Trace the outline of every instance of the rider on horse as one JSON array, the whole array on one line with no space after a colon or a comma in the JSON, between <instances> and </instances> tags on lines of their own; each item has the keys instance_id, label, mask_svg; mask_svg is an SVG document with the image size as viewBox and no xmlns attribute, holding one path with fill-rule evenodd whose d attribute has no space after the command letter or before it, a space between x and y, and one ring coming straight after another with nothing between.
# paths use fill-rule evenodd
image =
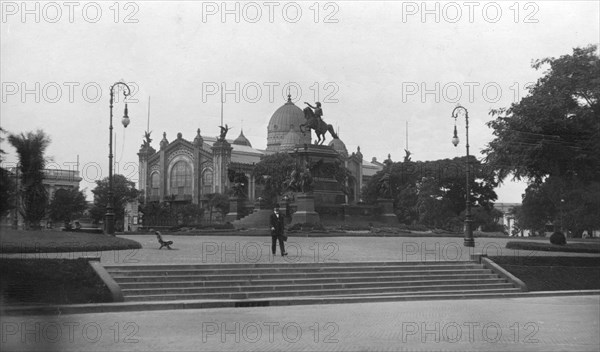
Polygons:
<instances>
[{"instance_id":1,"label":"rider on horse","mask_svg":"<svg viewBox=\"0 0 600 352\"><path fill-rule=\"evenodd\" d=\"M314 115L318 120L317 119L317 124L319 124L324 121L322 119L323 113L320 102L317 102L315 103L316 107L307 102L303 102L307 105L312 109L314 110Z\"/></svg>"},{"instance_id":2,"label":"rider on horse","mask_svg":"<svg viewBox=\"0 0 600 352\"><path fill-rule=\"evenodd\" d=\"M304 133L303 127L307 127L313 130L317 136L317 140L314 144L322 144L325 140L325 133L329 132L334 139L339 139L333 128L330 124L326 124L322 119L323 113L320 102L316 102L316 108L307 102L304 103L308 105L303 111L307 122L299 126L302 133Z\"/></svg>"}]
</instances>

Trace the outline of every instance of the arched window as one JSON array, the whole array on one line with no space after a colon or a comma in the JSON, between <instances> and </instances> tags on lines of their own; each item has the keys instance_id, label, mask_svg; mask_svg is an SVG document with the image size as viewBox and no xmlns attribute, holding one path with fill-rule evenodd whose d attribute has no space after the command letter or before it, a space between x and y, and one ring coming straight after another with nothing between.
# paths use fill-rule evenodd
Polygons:
<instances>
[{"instance_id":1,"label":"arched window","mask_svg":"<svg viewBox=\"0 0 600 352\"><path fill-rule=\"evenodd\" d=\"M206 169L203 173L202 177L203 193L203 194L207 194L212 193L213 181L213 174L212 170L208 169Z\"/></svg>"},{"instance_id":2,"label":"arched window","mask_svg":"<svg viewBox=\"0 0 600 352\"><path fill-rule=\"evenodd\" d=\"M190 166L187 162L183 161L179 161L171 168L170 183L171 195L181 196L186 195L192 195L192 170Z\"/></svg>"},{"instance_id":3,"label":"arched window","mask_svg":"<svg viewBox=\"0 0 600 352\"><path fill-rule=\"evenodd\" d=\"M159 197L160 179L159 173L155 172L151 174L151 190L150 195L152 198L157 197Z\"/></svg>"}]
</instances>

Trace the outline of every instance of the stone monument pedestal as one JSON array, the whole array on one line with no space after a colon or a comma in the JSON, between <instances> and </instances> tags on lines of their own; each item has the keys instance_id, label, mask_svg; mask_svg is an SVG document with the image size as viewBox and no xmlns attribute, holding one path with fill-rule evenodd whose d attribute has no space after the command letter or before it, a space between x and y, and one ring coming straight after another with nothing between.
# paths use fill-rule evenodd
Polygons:
<instances>
[{"instance_id":1,"label":"stone monument pedestal","mask_svg":"<svg viewBox=\"0 0 600 352\"><path fill-rule=\"evenodd\" d=\"M291 224L301 223L299 224L307 223L311 223L315 224L320 222L320 217L318 213L314 209L314 196L311 194L297 194L296 199L297 211L293 215Z\"/></svg>"},{"instance_id":2,"label":"stone monument pedestal","mask_svg":"<svg viewBox=\"0 0 600 352\"><path fill-rule=\"evenodd\" d=\"M381 214L379 217L380 221L384 222L385 223L393 224L398 223L398 219L396 215L394 214L393 209L393 199L383 199L379 198L381 199L377 199L377 203L381 210Z\"/></svg>"},{"instance_id":3,"label":"stone monument pedestal","mask_svg":"<svg viewBox=\"0 0 600 352\"><path fill-rule=\"evenodd\" d=\"M226 215L225 218L225 222L232 222L239 219L241 217L238 211L242 204L241 199L237 197L233 197L229 199L229 211Z\"/></svg>"}]
</instances>

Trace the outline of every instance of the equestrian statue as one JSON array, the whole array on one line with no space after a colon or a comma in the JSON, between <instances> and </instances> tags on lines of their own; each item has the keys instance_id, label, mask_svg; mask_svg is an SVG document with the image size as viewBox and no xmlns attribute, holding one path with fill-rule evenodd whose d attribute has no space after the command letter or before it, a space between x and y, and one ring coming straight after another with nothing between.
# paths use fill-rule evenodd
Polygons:
<instances>
[{"instance_id":1,"label":"equestrian statue","mask_svg":"<svg viewBox=\"0 0 600 352\"><path fill-rule=\"evenodd\" d=\"M308 127L308 130L314 130L317 137L315 144L322 145L325 140L325 133L329 132L334 139L338 139L339 138L335 132L331 124L326 124L322 119L323 114L320 101L315 103L316 106L313 106L307 102L304 103L308 105L304 110L303 109L305 118L307 121L299 126L302 133L306 133L303 127Z\"/></svg>"}]
</instances>

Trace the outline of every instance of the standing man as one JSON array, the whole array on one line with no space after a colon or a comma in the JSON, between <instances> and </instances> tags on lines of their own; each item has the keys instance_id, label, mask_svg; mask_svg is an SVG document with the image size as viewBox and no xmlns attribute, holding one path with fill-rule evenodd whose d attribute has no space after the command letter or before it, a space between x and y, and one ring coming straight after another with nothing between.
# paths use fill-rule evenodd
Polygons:
<instances>
[{"instance_id":1,"label":"standing man","mask_svg":"<svg viewBox=\"0 0 600 352\"><path fill-rule=\"evenodd\" d=\"M285 252L284 241L284 217L279 211L279 204L276 204L273 212L270 217L271 232L272 240L272 254L275 255L276 253L276 245L277 239L279 242L280 250L282 256L286 256L288 252Z\"/></svg>"}]
</instances>

